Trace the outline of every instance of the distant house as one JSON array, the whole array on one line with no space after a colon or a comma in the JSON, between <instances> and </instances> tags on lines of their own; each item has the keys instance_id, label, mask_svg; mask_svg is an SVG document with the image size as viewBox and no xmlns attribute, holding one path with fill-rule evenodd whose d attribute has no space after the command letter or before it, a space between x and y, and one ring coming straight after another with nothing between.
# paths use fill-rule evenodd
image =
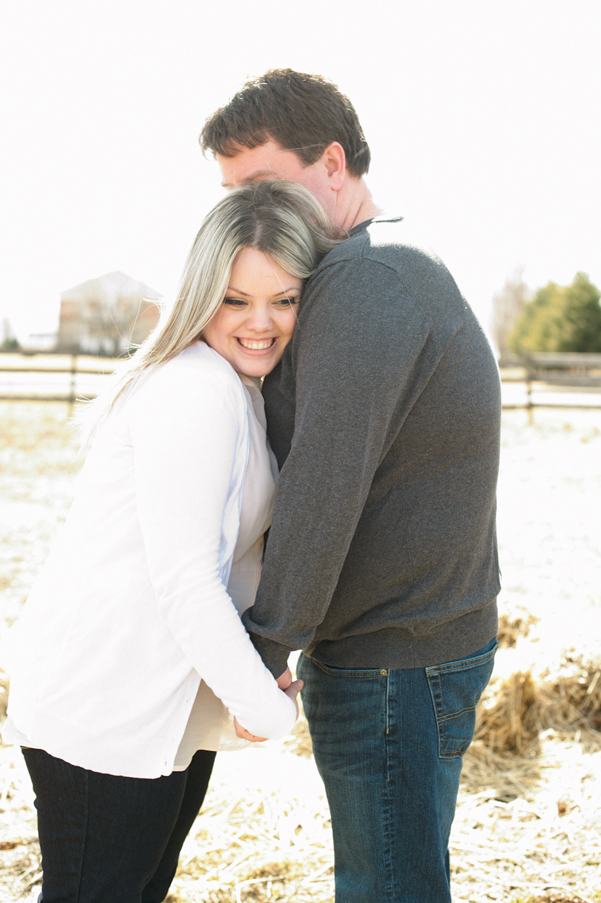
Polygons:
<instances>
[{"instance_id":1,"label":"distant house","mask_svg":"<svg viewBox=\"0 0 601 903\"><path fill-rule=\"evenodd\" d=\"M61 351L116 355L143 341L158 322L159 309L156 303L161 296L151 288L117 271L83 283L62 293L61 298L59 327L56 348Z\"/></svg>"}]
</instances>

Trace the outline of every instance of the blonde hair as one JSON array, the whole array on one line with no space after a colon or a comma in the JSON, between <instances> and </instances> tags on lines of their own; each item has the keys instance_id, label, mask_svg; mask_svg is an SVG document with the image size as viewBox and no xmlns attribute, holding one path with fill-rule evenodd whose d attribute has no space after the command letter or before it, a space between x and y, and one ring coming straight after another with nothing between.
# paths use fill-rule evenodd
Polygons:
<instances>
[{"instance_id":1,"label":"blonde hair","mask_svg":"<svg viewBox=\"0 0 601 903\"><path fill-rule=\"evenodd\" d=\"M164 314L157 327L136 351L114 374L112 385L88 405L80 420L83 442L87 442L98 425L110 411L117 399L137 382L164 364L200 338L204 329L220 308L230 281L233 264L239 252L245 248L253 248L271 257L284 270L302 281L309 277L325 254L338 243L323 209L307 190L294 182L269 180L232 190L211 210L202 223L186 262L175 302Z\"/></svg>"}]
</instances>

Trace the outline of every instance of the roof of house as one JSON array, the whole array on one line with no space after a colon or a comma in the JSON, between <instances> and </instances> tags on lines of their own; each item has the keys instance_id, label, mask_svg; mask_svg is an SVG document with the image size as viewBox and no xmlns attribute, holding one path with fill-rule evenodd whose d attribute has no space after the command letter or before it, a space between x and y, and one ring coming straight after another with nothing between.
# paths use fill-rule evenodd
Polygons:
<instances>
[{"instance_id":1,"label":"roof of house","mask_svg":"<svg viewBox=\"0 0 601 903\"><path fill-rule=\"evenodd\" d=\"M61 293L61 301L78 301L101 297L115 300L121 297L131 297L146 298L150 300L156 300L162 297L160 293L141 282L137 281L120 271L114 271L75 286Z\"/></svg>"}]
</instances>

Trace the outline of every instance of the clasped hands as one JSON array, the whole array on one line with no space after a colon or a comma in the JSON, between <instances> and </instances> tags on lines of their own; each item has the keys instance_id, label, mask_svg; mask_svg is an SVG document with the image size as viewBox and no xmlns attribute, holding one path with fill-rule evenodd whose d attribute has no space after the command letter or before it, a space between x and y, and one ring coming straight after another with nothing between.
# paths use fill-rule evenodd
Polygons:
<instances>
[{"instance_id":1,"label":"clasped hands","mask_svg":"<svg viewBox=\"0 0 601 903\"><path fill-rule=\"evenodd\" d=\"M296 698L304 683L300 680L292 681L292 675L288 666L286 670L277 680L278 687L288 696L292 699L296 706L297 716L298 718L298 703ZM257 736L252 734L240 725L236 718L234 718L234 726L237 737L253 742L264 742L267 738Z\"/></svg>"}]
</instances>

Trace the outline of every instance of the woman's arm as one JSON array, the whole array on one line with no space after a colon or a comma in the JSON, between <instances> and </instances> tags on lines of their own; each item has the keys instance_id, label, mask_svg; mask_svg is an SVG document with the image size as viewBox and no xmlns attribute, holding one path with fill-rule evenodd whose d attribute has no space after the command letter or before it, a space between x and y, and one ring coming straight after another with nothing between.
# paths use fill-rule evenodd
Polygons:
<instances>
[{"instance_id":1,"label":"woman's arm","mask_svg":"<svg viewBox=\"0 0 601 903\"><path fill-rule=\"evenodd\" d=\"M170 361L137 390L131 402L131 439L134 451L137 510L158 610L188 661L246 729L257 736L280 737L292 728L296 715L295 703L279 689L253 646L225 589L237 535L247 452L246 404L242 387L226 362L189 359Z\"/></svg>"}]
</instances>

